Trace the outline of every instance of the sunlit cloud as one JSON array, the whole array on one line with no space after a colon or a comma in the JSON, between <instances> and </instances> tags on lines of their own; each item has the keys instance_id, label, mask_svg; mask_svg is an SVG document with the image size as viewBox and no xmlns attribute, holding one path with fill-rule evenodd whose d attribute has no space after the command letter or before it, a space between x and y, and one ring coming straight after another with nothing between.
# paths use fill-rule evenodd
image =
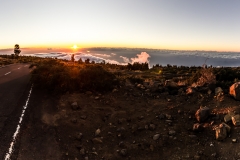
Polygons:
<instances>
[{"instance_id":1,"label":"sunlit cloud","mask_svg":"<svg viewBox=\"0 0 240 160\"><path fill-rule=\"evenodd\" d=\"M148 53L144 52L140 52L142 53L140 54L135 55L138 57L132 58L131 59L132 63L136 62L143 63L147 63L145 62L149 63L149 58L151 57Z\"/></svg>"},{"instance_id":2,"label":"sunlit cloud","mask_svg":"<svg viewBox=\"0 0 240 160\"><path fill-rule=\"evenodd\" d=\"M119 57L122 58L125 63L130 63L130 59L126 57L122 56Z\"/></svg>"}]
</instances>

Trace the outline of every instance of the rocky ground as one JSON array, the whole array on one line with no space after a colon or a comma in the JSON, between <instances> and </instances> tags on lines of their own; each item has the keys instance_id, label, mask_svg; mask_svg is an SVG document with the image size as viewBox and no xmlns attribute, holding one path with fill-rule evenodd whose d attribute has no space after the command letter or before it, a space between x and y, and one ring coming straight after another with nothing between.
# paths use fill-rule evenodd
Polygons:
<instances>
[{"instance_id":1,"label":"rocky ground","mask_svg":"<svg viewBox=\"0 0 240 160\"><path fill-rule=\"evenodd\" d=\"M89 91L84 93L70 93L60 96L54 96L38 90L33 90L28 109L17 148L16 159L51 159L88 160L97 159L108 160L127 159L138 160L159 159L163 160L192 159L196 160L217 159L240 159L240 127L233 125L231 121L227 123L231 128L226 138L222 140L216 140L215 128L224 121L224 116L230 111L235 114L240 113L240 103L231 97L227 93L217 96L207 87L198 88L193 90L192 94L186 94L186 87L178 87L176 95L171 95L169 89L161 89L161 92L156 92L156 86L147 83L143 84L133 84L128 81L111 92L105 94L93 93ZM210 108L210 113L203 122L198 122L195 116L196 111L202 106ZM201 127L193 131L193 125L199 123Z\"/></svg>"}]
</instances>

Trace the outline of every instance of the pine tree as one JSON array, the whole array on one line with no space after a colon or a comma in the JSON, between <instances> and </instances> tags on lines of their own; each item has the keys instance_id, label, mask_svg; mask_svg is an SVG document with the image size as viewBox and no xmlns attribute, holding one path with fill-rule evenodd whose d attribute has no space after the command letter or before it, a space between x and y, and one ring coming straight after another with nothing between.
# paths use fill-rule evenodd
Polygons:
<instances>
[{"instance_id":1,"label":"pine tree","mask_svg":"<svg viewBox=\"0 0 240 160\"><path fill-rule=\"evenodd\" d=\"M20 46L17 44L15 44L14 50L15 56L17 56L21 53Z\"/></svg>"}]
</instances>

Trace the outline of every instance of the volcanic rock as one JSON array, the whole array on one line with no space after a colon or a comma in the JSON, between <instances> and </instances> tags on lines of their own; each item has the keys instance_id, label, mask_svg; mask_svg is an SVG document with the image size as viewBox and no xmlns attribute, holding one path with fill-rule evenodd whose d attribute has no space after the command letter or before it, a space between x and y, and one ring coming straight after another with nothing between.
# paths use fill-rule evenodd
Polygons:
<instances>
[{"instance_id":1,"label":"volcanic rock","mask_svg":"<svg viewBox=\"0 0 240 160\"><path fill-rule=\"evenodd\" d=\"M216 89L215 87L215 95L219 95L223 93L223 91L221 87L217 87Z\"/></svg>"},{"instance_id":2,"label":"volcanic rock","mask_svg":"<svg viewBox=\"0 0 240 160\"><path fill-rule=\"evenodd\" d=\"M195 114L196 119L200 122L203 122L204 121L209 117L210 113L210 109L207 107L202 107L198 110L197 111Z\"/></svg>"},{"instance_id":3,"label":"volcanic rock","mask_svg":"<svg viewBox=\"0 0 240 160\"><path fill-rule=\"evenodd\" d=\"M78 103L77 102L73 102L71 105L72 110L76 110L79 109Z\"/></svg>"},{"instance_id":4,"label":"volcanic rock","mask_svg":"<svg viewBox=\"0 0 240 160\"><path fill-rule=\"evenodd\" d=\"M240 126L240 115L236 115L232 117L232 121L235 126Z\"/></svg>"},{"instance_id":5,"label":"volcanic rock","mask_svg":"<svg viewBox=\"0 0 240 160\"><path fill-rule=\"evenodd\" d=\"M240 82L237 82L235 83L230 87L229 94L235 98L236 100L240 100Z\"/></svg>"},{"instance_id":6,"label":"volcanic rock","mask_svg":"<svg viewBox=\"0 0 240 160\"><path fill-rule=\"evenodd\" d=\"M224 140L227 136L227 135L230 131L231 127L224 123L221 124L215 129L216 133L216 139L222 141L220 140Z\"/></svg>"},{"instance_id":7,"label":"volcanic rock","mask_svg":"<svg viewBox=\"0 0 240 160\"><path fill-rule=\"evenodd\" d=\"M201 124L197 123L196 122L193 126L193 131L198 131L196 132L201 131L203 130L203 126Z\"/></svg>"}]
</instances>

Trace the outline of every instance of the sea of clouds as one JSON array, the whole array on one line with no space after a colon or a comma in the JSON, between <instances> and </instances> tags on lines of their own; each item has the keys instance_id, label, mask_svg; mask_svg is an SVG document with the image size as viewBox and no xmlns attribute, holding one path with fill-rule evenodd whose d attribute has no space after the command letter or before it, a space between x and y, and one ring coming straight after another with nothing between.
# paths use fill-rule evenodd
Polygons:
<instances>
[{"instance_id":1,"label":"sea of clouds","mask_svg":"<svg viewBox=\"0 0 240 160\"><path fill-rule=\"evenodd\" d=\"M81 51L77 52L61 52L61 49L50 49L52 50L44 49L22 49L22 55L34 56L41 57L50 57L54 58L70 60L73 53L75 56L75 60L79 60L81 58L83 61L90 58L90 61L95 61L96 63L100 63L104 61L107 63L126 65L126 64L135 62L144 63L146 62L149 63L150 67L156 64L159 64L164 66L168 64L182 66L180 65L187 66L202 66L205 62L207 65L218 66L226 66L231 67L240 66L240 52L226 52L204 51L185 51L167 50L145 49L140 49L118 48L86 48ZM6 49L4 50L0 50L0 54L12 54L14 50L10 49Z\"/></svg>"}]
</instances>

